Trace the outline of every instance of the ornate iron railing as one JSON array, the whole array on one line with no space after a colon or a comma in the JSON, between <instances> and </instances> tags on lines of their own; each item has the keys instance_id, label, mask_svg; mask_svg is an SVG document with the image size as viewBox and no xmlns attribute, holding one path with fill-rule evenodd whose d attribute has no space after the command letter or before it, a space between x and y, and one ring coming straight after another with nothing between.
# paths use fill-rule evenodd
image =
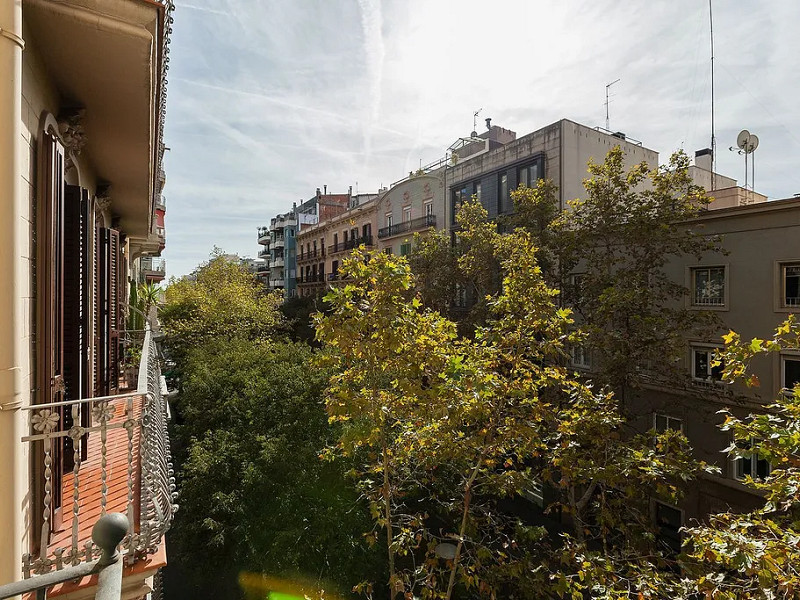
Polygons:
<instances>
[{"instance_id":1,"label":"ornate iron railing","mask_svg":"<svg viewBox=\"0 0 800 600\"><path fill-rule=\"evenodd\" d=\"M25 554L22 559L25 578L91 561L100 555L100 548L90 540L89 529L99 515L105 515L107 511L119 511L126 515L130 528L120 544L129 565L145 554L152 554L157 550L177 508L174 502L176 496L167 425L166 386L160 372L157 346L149 323L144 336L137 390L131 393L29 406L31 434L21 440L31 444L31 454L42 463L41 481L43 485L40 499L31 494L34 515L41 515L39 549L36 554ZM57 515L60 519L60 528L53 522Z\"/></svg>"},{"instance_id":2,"label":"ornate iron railing","mask_svg":"<svg viewBox=\"0 0 800 600\"><path fill-rule=\"evenodd\" d=\"M436 226L436 215L430 214L414 219L398 223L379 229L378 234L378 238L383 238L390 237L404 233L428 228Z\"/></svg>"}]
</instances>

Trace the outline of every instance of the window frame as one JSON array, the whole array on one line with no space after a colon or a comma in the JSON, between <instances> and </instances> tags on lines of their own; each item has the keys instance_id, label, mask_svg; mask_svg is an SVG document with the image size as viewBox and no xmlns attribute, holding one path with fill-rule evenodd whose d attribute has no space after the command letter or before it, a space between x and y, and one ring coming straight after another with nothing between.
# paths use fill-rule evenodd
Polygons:
<instances>
[{"instance_id":1,"label":"window frame","mask_svg":"<svg viewBox=\"0 0 800 600\"><path fill-rule=\"evenodd\" d=\"M574 345L570 347L570 363L573 368L584 370L591 370L591 351L586 348L582 345ZM583 360L579 360L576 356L576 351L579 350Z\"/></svg>"},{"instance_id":2,"label":"window frame","mask_svg":"<svg viewBox=\"0 0 800 600\"><path fill-rule=\"evenodd\" d=\"M760 458L760 456L757 452L752 454L748 457L737 457L732 460L732 478L741 482L746 481L747 474L743 472L740 476L739 469L740 463L742 466L746 463L743 461L750 461L750 474L751 478L754 472L756 475L755 480L763 480L758 475L758 463L763 461L766 465L766 477L770 474L773 468L771 463L764 458ZM754 438L751 438L750 445L751 447L754 442Z\"/></svg>"},{"instance_id":3,"label":"window frame","mask_svg":"<svg viewBox=\"0 0 800 600\"><path fill-rule=\"evenodd\" d=\"M792 305L786 303L786 267L800 267L800 258L782 258L775 261L773 266L774 288L773 298L774 312L783 313L793 313L800 312L800 303Z\"/></svg>"},{"instance_id":4,"label":"window frame","mask_svg":"<svg viewBox=\"0 0 800 600\"><path fill-rule=\"evenodd\" d=\"M723 346L715 344L708 344L692 343L690 346L690 362L689 367L691 379L693 382L701 384L725 385L725 383L721 378L722 367L711 367L712 354L714 350L723 350ZM698 377L695 372L695 353L699 351L704 351L710 354L707 359L708 368L709 372L707 377ZM713 379L713 371L715 368L720 369L720 379Z\"/></svg>"},{"instance_id":5,"label":"window frame","mask_svg":"<svg viewBox=\"0 0 800 600\"><path fill-rule=\"evenodd\" d=\"M433 202L434 201L430 200L424 203L423 207L424 215L425 217L429 217L433 215Z\"/></svg>"},{"instance_id":6,"label":"window frame","mask_svg":"<svg viewBox=\"0 0 800 600\"><path fill-rule=\"evenodd\" d=\"M683 425L683 419L669 415L665 413L657 412L653 412L653 429L657 432L661 433L669 429L676 430L682 433L684 432ZM662 418L666 420L666 425L665 429L661 430L658 427L658 418ZM670 421L674 421L679 424L679 428L670 427Z\"/></svg>"},{"instance_id":7,"label":"window frame","mask_svg":"<svg viewBox=\"0 0 800 600\"><path fill-rule=\"evenodd\" d=\"M384 214L385 220L385 227L389 228L393 226L393 214L392 212L388 212Z\"/></svg>"},{"instance_id":8,"label":"window frame","mask_svg":"<svg viewBox=\"0 0 800 600\"><path fill-rule=\"evenodd\" d=\"M687 267L687 287L689 290L688 304L690 309L697 310L728 311L730 302L729 289L729 265L724 263L701 265L695 265ZM696 274L701 271L709 271L709 276L712 269L723 269L722 304L701 304L696 301Z\"/></svg>"},{"instance_id":9,"label":"window frame","mask_svg":"<svg viewBox=\"0 0 800 600\"><path fill-rule=\"evenodd\" d=\"M410 205L402 207L402 222L405 223L410 222L412 219L412 207Z\"/></svg>"},{"instance_id":10,"label":"window frame","mask_svg":"<svg viewBox=\"0 0 800 600\"><path fill-rule=\"evenodd\" d=\"M680 516L680 525L678 528L678 542L682 548L683 537L680 530L685 524L685 511L679 507L655 498L651 498L651 516L652 522L656 530L656 541L662 541L659 539L662 535L662 529L659 524L658 515L659 517L658 504L670 510L676 511ZM680 553L680 548L679 546L676 553Z\"/></svg>"},{"instance_id":11,"label":"window frame","mask_svg":"<svg viewBox=\"0 0 800 600\"><path fill-rule=\"evenodd\" d=\"M779 390L787 389L791 390L794 388L787 386L786 373L786 362L789 361L800 363L800 353L790 352L781 352L780 357Z\"/></svg>"}]
</instances>

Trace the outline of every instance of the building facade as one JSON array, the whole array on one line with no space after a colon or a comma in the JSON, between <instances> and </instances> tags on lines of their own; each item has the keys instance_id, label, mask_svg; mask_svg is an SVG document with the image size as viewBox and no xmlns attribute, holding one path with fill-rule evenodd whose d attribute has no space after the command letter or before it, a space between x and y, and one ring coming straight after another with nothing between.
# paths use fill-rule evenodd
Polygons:
<instances>
[{"instance_id":1,"label":"building facade","mask_svg":"<svg viewBox=\"0 0 800 600\"><path fill-rule=\"evenodd\" d=\"M377 231L377 243L380 250L405 256L411 252L414 234L424 232L431 228L438 229L445 229L447 221L443 178L440 173L414 175L397 183L379 195L376 205L377 221L379 225Z\"/></svg>"},{"instance_id":2,"label":"building facade","mask_svg":"<svg viewBox=\"0 0 800 600\"><path fill-rule=\"evenodd\" d=\"M155 586L154 579L167 560L163 536L171 521L173 504L164 394L153 331L125 331L126 300L145 256L156 256L164 246L162 191L167 58L172 6L170 0L104 0L102 10L90 0L25 0L0 4L0 76L5 83L0 90L0 302L5 318L0 321L0 527L7 539L0 557L0 585L96 559L99 551L90 543L91 528L103 512L122 512L129 522L122 546L127 555L122 584L127 598L143 597ZM48 597L68 594L70 598L93 597L96 581L88 577L49 588ZM139 377L124 375L140 351Z\"/></svg>"},{"instance_id":3,"label":"building facade","mask_svg":"<svg viewBox=\"0 0 800 600\"><path fill-rule=\"evenodd\" d=\"M340 280L339 271L342 260L355 248L362 246L369 250L376 247L376 239L374 235L377 224L377 198L374 197L360 203L352 203L353 207L332 218L302 228L297 237L297 276L298 296L309 297L322 294L328 285L336 284Z\"/></svg>"}]
</instances>

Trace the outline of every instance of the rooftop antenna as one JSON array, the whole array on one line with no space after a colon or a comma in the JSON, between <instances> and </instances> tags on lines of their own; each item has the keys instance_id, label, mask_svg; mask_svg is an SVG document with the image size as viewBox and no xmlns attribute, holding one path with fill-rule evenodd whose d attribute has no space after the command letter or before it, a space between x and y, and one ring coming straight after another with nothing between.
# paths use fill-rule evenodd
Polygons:
<instances>
[{"instance_id":1,"label":"rooftop antenna","mask_svg":"<svg viewBox=\"0 0 800 600\"><path fill-rule=\"evenodd\" d=\"M711 186L712 192L715 188L715 180L716 178L714 174L715 170L716 145L715 130L715 108L714 85L714 51L713 28L712 0L709 0L710 41L711 49L711 170L712 174L711 181Z\"/></svg>"},{"instance_id":2,"label":"rooftop antenna","mask_svg":"<svg viewBox=\"0 0 800 600\"><path fill-rule=\"evenodd\" d=\"M619 77L618 79L610 83L605 86L606 92L606 99L605 103L606 113L606 131L610 131L609 105L609 91L612 86L620 81Z\"/></svg>"},{"instance_id":3,"label":"rooftop antenna","mask_svg":"<svg viewBox=\"0 0 800 600\"><path fill-rule=\"evenodd\" d=\"M473 115L473 130L471 134L471 137L477 137L477 130L476 132L477 124L477 120L478 116L482 110L482 108L479 108Z\"/></svg>"}]
</instances>

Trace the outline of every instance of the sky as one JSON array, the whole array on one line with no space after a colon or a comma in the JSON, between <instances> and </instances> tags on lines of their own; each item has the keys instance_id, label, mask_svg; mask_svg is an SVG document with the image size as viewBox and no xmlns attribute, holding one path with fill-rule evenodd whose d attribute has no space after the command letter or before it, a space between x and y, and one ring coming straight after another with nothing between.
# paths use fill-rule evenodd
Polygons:
<instances>
[{"instance_id":1,"label":"sky","mask_svg":"<svg viewBox=\"0 0 800 600\"><path fill-rule=\"evenodd\" d=\"M662 163L678 148L691 154L711 144L711 98L709 6L706 0L520 0L177 0L171 45L166 131L167 265L168 276L183 276L209 257L214 247L243 256L257 255L257 228L326 185L329 193L373 192L406 176L410 170L442 158L449 144L473 130L473 113L479 110L477 132L485 131L485 118L522 136L565 117L589 126L606 126L605 85L619 79L610 89L610 127L659 152ZM755 154L755 188L774 200L800 194L800 0L715 0L713 6L717 171L744 182L744 158L729 150L742 128L758 135L761 144Z\"/></svg>"}]
</instances>

